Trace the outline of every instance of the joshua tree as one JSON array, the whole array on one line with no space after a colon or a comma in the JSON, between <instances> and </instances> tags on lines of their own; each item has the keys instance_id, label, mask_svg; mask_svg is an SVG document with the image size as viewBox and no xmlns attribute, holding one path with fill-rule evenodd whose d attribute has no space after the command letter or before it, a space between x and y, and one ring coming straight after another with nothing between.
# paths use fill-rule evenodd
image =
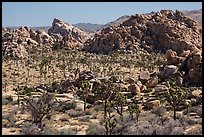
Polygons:
<instances>
[{"instance_id":1,"label":"joshua tree","mask_svg":"<svg viewBox=\"0 0 204 137\"><path fill-rule=\"evenodd\" d=\"M2 85L4 89L5 92L7 92L8 80L6 77L6 76L3 78L2 79ZM2 75L6 75L5 72L3 72L4 74Z\"/></svg>"},{"instance_id":2,"label":"joshua tree","mask_svg":"<svg viewBox=\"0 0 204 137\"><path fill-rule=\"evenodd\" d=\"M113 94L113 89L112 82L113 81L107 80L103 82L102 85L101 85L94 90L95 94L99 95L102 99L104 102L104 118L105 120L107 116L108 104Z\"/></svg>"},{"instance_id":3,"label":"joshua tree","mask_svg":"<svg viewBox=\"0 0 204 137\"><path fill-rule=\"evenodd\" d=\"M111 80L104 80L95 90L94 88L94 93L99 96L103 100L104 104L104 122L105 120L104 126L106 130L106 135L110 135L113 134L113 131L117 124L117 121L115 117L112 113L113 110L117 110L115 111L120 115L122 120L123 120L123 108L126 103L126 97L122 94L121 93L121 89L115 85L113 83Z\"/></svg>"},{"instance_id":4,"label":"joshua tree","mask_svg":"<svg viewBox=\"0 0 204 137\"><path fill-rule=\"evenodd\" d=\"M56 80L55 79L54 77L55 75L56 69L55 71L53 64L51 67L52 77L52 81Z\"/></svg>"},{"instance_id":5,"label":"joshua tree","mask_svg":"<svg viewBox=\"0 0 204 137\"><path fill-rule=\"evenodd\" d=\"M30 76L30 70L34 62L33 57L34 56L28 56L27 60L25 62L25 66L27 67L27 71L26 84L29 80Z\"/></svg>"},{"instance_id":6,"label":"joshua tree","mask_svg":"<svg viewBox=\"0 0 204 137\"><path fill-rule=\"evenodd\" d=\"M42 59L39 65L40 69L39 71L40 73L40 82L44 73L44 80L46 80L47 68L49 62L49 58L43 55L42 58Z\"/></svg>"},{"instance_id":7,"label":"joshua tree","mask_svg":"<svg viewBox=\"0 0 204 137\"><path fill-rule=\"evenodd\" d=\"M40 66L39 73L40 71L40 84L42 82L43 72L43 66Z\"/></svg>"},{"instance_id":8,"label":"joshua tree","mask_svg":"<svg viewBox=\"0 0 204 137\"><path fill-rule=\"evenodd\" d=\"M42 127L42 120L49 114L52 109L52 106L54 102L54 94L46 93L44 93L44 94L40 96L38 100L36 100L32 97L26 98L24 98L25 103L25 107L31 112L31 115L33 119L33 123L36 123L41 129Z\"/></svg>"},{"instance_id":9,"label":"joshua tree","mask_svg":"<svg viewBox=\"0 0 204 137\"><path fill-rule=\"evenodd\" d=\"M133 100L133 104L132 102L128 107L128 110L131 116L131 119L135 118L133 116L134 112L136 115L137 122L139 120L139 116L141 112L141 108L140 110L138 103L134 101Z\"/></svg>"},{"instance_id":10,"label":"joshua tree","mask_svg":"<svg viewBox=\"0 0 204 137\"><path fill-rule=\"evenodd\" d=\"M82 81L81 85L82 83L82 92L84 100L84 112L86 110L86 106L88 94L90 93L91 85L89 81L87 80L83 80L85 81Z\"/></svg>"},{"instance_id":11,"label":"joshua tree","mask_svg":"<svg viewBox=\"0 0 204 137\"><path fill-rule=\"evenodd\" d=\"M107 115L108 113L107 117L108 116L105 120L105 122L104 126L106 130L106 135L112 135L114 129L117 125L117 122L115 118L115 115L111 115L111 113L109 109Z\"/></svg>"},{"instance_id":12,"label":"joshua tree","mask_svg":"<svg viewBox=\"0 0 204 137\"><path fill-rule=\"evenodd\" d=\"M116 94L113 101L113 107L121 117L123 120L123 107L126 103L126 98L128 97L124 96L120 91L122 90L118 89L120 90L116 91Z\"/></svg>"},{"instance_id":13,"label":"joshua tree","mask_svg":"<svg viewBox=\"0 0 204 137\"><path fill-rule=\"evenodd\" d=\"M35 91L32 87L22 86L18 85L17 87L13 89L16 93L18 98L17 101L19 107L20 103L20 100L22 100L22 98L20 99L21 96L31 96L31 93Z\"/></svg>"},{"instance_id":14,"label":"joshua tree","mask_svg":"<svg viewBox=\"0 0 204 137\"><path fill-rule=\"evenodd\" d=\"M176 112L181 102L187 98L189 94L187 93L189 92L187 92L175 84L177 83L171 80L167 83L167 85L169 89L167 93L167 100L173 109L174 114L173 118L174 116L174 120L176 120Z\"/></svg>"},{"instance_id":15,"label":"joshua tree","mask_svg":"<svg viewBox=\"0 0 204 137\"><path fill-rule=\"evenodd\" d=\"M66 64L67 66L64 54L61 58L62 63L59 65L60 68L63 72L64 79L66 79L66 66L67 68Z\"/></svg>"},{"instance_id":16,"label":"joshua tree","mask_svg":"<svg viewBox=\"0 0 204 137\"><path fill-rule=\"evenodd\" d=\"M18 97L17 102L19 108L20 102L20 93L18 93L22 90L21 89L18 84L17 88L14 88L14 90L17 94L17 99Z\"/></svg>"},{"instance_id":17,"label":"joshua tree","mask_svg":"<svg viewBox=\"0 0 204 137\"><path fill-rule=\"evenodd\" d=\"M90 63L87 56L83 57L80 61L80 62L83 66L84 69L86 67L84 66L89 66L89 62Z\"/></svg>"},{"instance_id":18,"label":"joshua tree","mask_svg":"<svg viewBox=\"0 0 204 137\"><path fill-rule=\"evenodd\" d=\"M74 74L76 80L77 76L78 74L79 76L80 71L80 67L79 69L78 67L74 69Z\"/></svg>"}]
</instances>

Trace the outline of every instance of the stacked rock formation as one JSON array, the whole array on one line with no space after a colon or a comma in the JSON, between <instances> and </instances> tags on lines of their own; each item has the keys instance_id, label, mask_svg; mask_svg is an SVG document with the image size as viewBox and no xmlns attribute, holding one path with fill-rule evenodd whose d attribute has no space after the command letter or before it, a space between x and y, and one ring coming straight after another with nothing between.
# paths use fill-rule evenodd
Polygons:
<instances>
[{"instance_id":1,"label":"stacked rock formation","mask_svg":"<svg viewBox=\"0 0 204 137\"><path fill-rule=\"evenodd\" d=\"M62 43L66 48L66 46L68 47L72 46L70 47L75 47L81 45L89 38L90 38L90 35L87 33L71 25L72 24L64 23L64 22L60 20L55 18L53 21L52 26L48 31L48 34L51 36L57 37L55 36L58 35L58 37L57 41L61 41L62 39Z\"/></svg>"},{"instance_id":2,"label":"stacked rock formation","mask_svg":"<svg viewBox=\"0 0 204 137\"><path fill-rule=\"evenodd\" d=\"M26 26L21 27L18 29L13 29L13 30L5 28L2 28L2 52L5 57L14 57L18 58L25 57L26 55L26 49L28 49L34 46L34 47L38 46L40 48L36 48L38 49L43 47L44 49L48 49L50 50L56 48L63 48L68 47L75 48L78 46L82 46L83 43L89 38L90 38L90 34L89 34L78 29L69 24L67 24L62 21L58 19L54 19L52 26L48 31L48 33L47 33L43 30L33 30ZM23 49L25 48L22 53L21 51L18 52L13 52L19 49ZM14 47L18 47L20 44L20 48L15 49ZM14 50L10 50L8 49L13 49L14 48Z\"/></svg>"},{"instance_id":3,"label":"stacked rock formation","mask_svg":"<svg viewBox=\"0 0 204 137\"><path fill-rule=\"evenodd\" d=\"M167 60L162 71L160 71L159 75L160 79L164 80L168 78L176 78L177 85L181 85L187 82L189 84L196 84L201 85L202 83L202 51L200 50L195 51L191 52L190 50L184 51L181 54L177 55L178 54L174 51L170 50L167 50L165 56Z\"/></svg>"},{"instance_id":4,"label":"stacked rock formation","mask_svg":"<svg viewBox=\"0 0 204 137\"><path fill-rule=\"evenodd\" d=\"M88 40L85 44L84 50L97 53L103 53L107 54L113 51L120 50L131 50L136 51L142 48L150 52L155 51L161 52L165 52L166 50L171 49L175 51L179 54L183 52L183 50L193 50L197 51L197 50L202 48L201 44L202 38L202 29L200 25L194 20L188 17L182 16L182 13L178 11L175 12L170 10L162 10L154 14L148 15L141 15L137 14L133 15L128 19L122 23L117 26L111 26L104 29L98 34L95 35L94 39Z\"/></svg>"},{"instance_id":5,"label":"stacked rock formation","mask_svg":"<svg viewBox=\"0 0 204 137\"><path fill-rule=\"evenodd\" d=\"M24 26L17 29L12 29L14 30L3 28L2 31L2 52L5 58L6 57L23 58L27 56L27 49L41 45L42 45L47 48L49 48L54 44L53 42L53 38L46 33L45 31L41 30L39 30L35 31L26 26Z\"/></svg>"}]
</instances>

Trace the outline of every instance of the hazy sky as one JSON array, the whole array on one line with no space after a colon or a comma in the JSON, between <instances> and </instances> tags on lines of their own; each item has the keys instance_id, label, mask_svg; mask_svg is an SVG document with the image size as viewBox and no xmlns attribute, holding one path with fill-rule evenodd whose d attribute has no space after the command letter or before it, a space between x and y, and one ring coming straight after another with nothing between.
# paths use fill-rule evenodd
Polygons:
<instances>
[{"instance_id":1,"label":"hazy sky","mask_svg":"<svg viewBox=\"0 0 204 137\"><path fill-rule=\"evenodd\" d=\"M36 26L51 26L52 22L54 18L62 19L63 21L68 22L72 24L79 23L90 23L105 24L118 18L124 15L130 15L138 13L138 14L147 13L154 11L158 11L162 9L181 10L194 10L202 8L202 2L2 2L2 23L3 27L10 26L21 26L26 25L31 27Z\"/></svg>"}]
</instances>

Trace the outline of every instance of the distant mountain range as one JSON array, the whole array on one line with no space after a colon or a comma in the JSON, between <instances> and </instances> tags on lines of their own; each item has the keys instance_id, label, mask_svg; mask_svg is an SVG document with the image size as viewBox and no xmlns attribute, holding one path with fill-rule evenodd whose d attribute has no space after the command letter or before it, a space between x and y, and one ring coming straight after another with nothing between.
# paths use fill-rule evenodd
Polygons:
<instances>
[{"instance_id":1,"label":"distant mountain range","mask_svg":"<svg viewBox=\"0 0 204 137\"><path fill-rule=\"evenodd\" d=\"M104 25L103 24L99 24L85 23L76 23L78 24L74 24L72 25L80 29L90 32L94 32L100 30Z\"/></svg>"},{"instance_id":2,"label":"distant mountain range","mask_svg":"<svg viewBox=\"0 0 204 137\"><path fill-rule=\"evenodd\" d=\"M98 24L86 23L82 23L72 24L73 26L85 31L93 33L98 31L102 29L103 28L105 28L112 25L112 26L119 25L117 24L121 23L126 20L130 17L129 15L125 15L123 16L122 16L115 20L106 24ZM190 17L195 20L202 26L202 9L198 9L200 10L184 11L180 11L182 12L184 16ZM46 31L46 33L51 26L43 26L41 27L30 27L31 29L36 30L42 29ZM14 29L16 28L20 28L18 27L6 27L9 28ZM150 13L145 13L148 14L153 14L156 12L152 12Z\"/></svg>"},{"instance_id":3,"label":"distant mountain range","mask_svg":"<svg viewBox=\"0 0 204 137\"><path fill-rule=\"evenodd\" d=\"M185 11L181 12L185 15L184 16L192 17L191 18L195 20L202 26L202 9L198 9L200 10Z\"/></svg>"}]
</instances>

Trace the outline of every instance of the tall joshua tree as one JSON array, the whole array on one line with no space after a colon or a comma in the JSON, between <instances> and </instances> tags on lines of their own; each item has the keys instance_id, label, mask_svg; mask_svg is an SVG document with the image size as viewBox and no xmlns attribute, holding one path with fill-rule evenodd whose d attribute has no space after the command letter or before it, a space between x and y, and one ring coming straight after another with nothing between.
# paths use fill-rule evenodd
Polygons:
<instances>
[{"instance_id":1,"label":"tall joshua tree","mask_svg":"<svg viewBox=\"0 0 204 137\"><path fill-rule=\"evenodd\" d=\"M101 97L104 102L104 119L108 118L107 117L108 104L109 106L110 102L109 103L111 96L112 98L113 90L112 81L108 80L105 81L101 84L103 85L101 85L94 90L95 94Z\"/></svg>"},{"instance_id":2,"label":"tall joshua tree","mask_svg":"<svg viewBox=\"0 0 204 137\"><path fill-rule=\"evenodd\" d=\"M91 85L89 81L87 80L83 80L85 81L82 81L81 85L82 83L82 92L84 100L84 112L86 110L86 106L88 94L90 93L91 89Z\"/></svg>"},{"instance_id":3,"label":"tall joshua tree","mask_svg":"<svg viewBox=\"0 0 204 137\"><path fill-rule=\"evenodd\" d=\"M175 84L177 83L171 80L170 81L167 85L169 89L167 93L167 100L172 108L174 113L174 120L176 120L176 112L181 102L187 98L189 94L188 93L188 92L184 90Z\"/></svg>"}]
</instances>

